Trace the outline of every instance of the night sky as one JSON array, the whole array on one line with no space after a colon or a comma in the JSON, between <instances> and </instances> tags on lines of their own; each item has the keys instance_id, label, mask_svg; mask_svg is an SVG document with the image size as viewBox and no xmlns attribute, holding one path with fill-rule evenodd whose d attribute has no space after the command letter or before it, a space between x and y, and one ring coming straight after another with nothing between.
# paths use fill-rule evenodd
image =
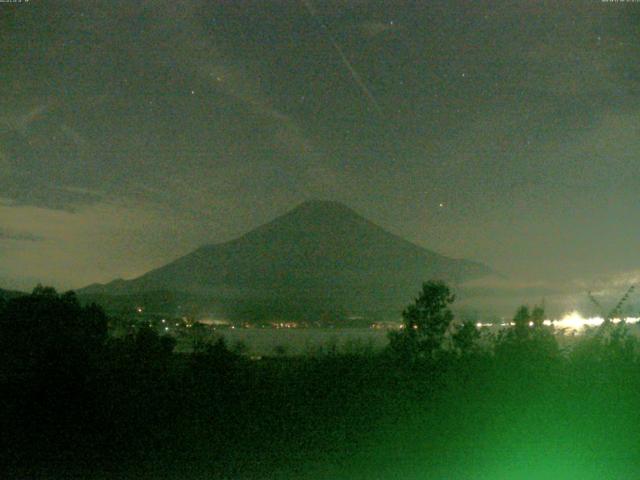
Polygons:
<instances>
[{"instance_id":1,"label":"night sky","mask_svg":"<svg viewBox=\"0 0 640 480\"><path fill-rule=\"evenodd\" d=\"M38 281L64 289L135 276L174 259L203 244L229 240L311 198L339 200L394 233L446 255L483 261L518 285L540 285L567 282L588 287L604 280L627 285L640 275L640 3L585 2L319 1L65 1L34 0L0 4L0 287L30 289Z\"/></svg>"}]
</instances>

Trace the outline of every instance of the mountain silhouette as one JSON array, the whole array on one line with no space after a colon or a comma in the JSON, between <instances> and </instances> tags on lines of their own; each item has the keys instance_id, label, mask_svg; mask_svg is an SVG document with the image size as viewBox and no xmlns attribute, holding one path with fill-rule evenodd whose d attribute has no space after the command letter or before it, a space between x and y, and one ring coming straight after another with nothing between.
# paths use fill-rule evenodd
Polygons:
<instances>
[{"instance_id":1,"label":"mountain silhouette","mask_svg":"<svg viewBox=\"0 0 640 480\"><path fill-rule=\"evenodd\" d=\"M182 292L207 297L210 305L217 303L225 314L233 317L242 312L249 316L263 317L270 310L275 315L309 316L303 313L340 312L347 314L356 312L397 311L411 299L423 282L432 279L441 279L454 284L491 273L488 267L478 262L448 258L404 240L369 221L341 203L330 201L307 201L285 214L231 241L204 246L168 264L132 280L117 280L105 285L94 284L82 290L81 294L131 294L154 291Z\"/></svg>"}]
</instances>

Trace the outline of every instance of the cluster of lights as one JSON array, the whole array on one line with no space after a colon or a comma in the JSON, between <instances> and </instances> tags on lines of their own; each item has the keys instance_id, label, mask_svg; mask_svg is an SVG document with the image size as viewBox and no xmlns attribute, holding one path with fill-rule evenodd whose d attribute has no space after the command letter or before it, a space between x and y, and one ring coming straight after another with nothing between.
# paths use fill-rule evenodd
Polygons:
<instances>
[{"instance_id":1,"label":"cluster of lights","mask_svg":"<svg viewBox=\"0 0 640 480\"><path fill-rule=\"evenodd\" d=\"M545 320L545 325L553 325L559 329L565 329L573 331L579 331L587 327L595 327L599 326L604 322L604 318L600 317L594 317L584 318L579 312L575 311L566 315L559 320L552 322L549 320ZM640 317L628 317L624 318L615 318L611 320L614 323L619 323L623 321L629 324L634 324L640 321Z\"/></svg>"},{"instance_id":2,"label":"cluster of lights","mask_svg":"<svg viewBox=\"0 0 640 480\"><path fill-rule=\"evenodd\" d=\"M286 329L293 328L297 328L298 324L295 322L274 322L276 323L272 323L272 326L277 329L282 328L288 328Z\"/></svg>"},{"instance_id":3,"label":"cluster of lights","mask_svg":"<svg viewBox=\"0 0 640 480\"><path fill-rule=\"evenodd\" d=\"M572 332L579 332L589 327L598 327L604 323L604 318L600 317L584 317L576 310L565 315L561 318L557 320L553 320L547 319L542 323L546 326L552 326L556 329ZM610 320L615 324L622 322L629 324L634 324L640 322L640 317L628 317L624 318L616 318ZM475 324L478 328L495 326L495 324L479 322ZM499 325L501 327L515 326L515 322L504 322ZM529 322L530 327L534 326L534 322Z\"/></svg>"}]
</instances>

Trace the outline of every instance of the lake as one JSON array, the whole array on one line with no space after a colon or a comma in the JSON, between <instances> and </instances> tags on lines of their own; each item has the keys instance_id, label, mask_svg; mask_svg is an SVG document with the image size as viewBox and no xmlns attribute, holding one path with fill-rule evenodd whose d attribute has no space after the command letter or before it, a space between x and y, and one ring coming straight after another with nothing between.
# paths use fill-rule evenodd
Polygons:
<instances>
[{"instance_id":1,"label":"lake","mask_svg":"<svg viewBox=\"0 0 640 480\"><path fill-rule=\"evenodd\" d=\"M382 349L388 344L387 331L368 328L338 329L324 328L284 328L280 329L266 328L234 328L216 329L215 334L222 335L231 348L240 341L246 345L248 355L255 356L273 355L280 349L280 354L293 355L298 355L331 350L342 352L360 352L364 349L370 349L377 352Z\"/></svg>"}]
</instances>

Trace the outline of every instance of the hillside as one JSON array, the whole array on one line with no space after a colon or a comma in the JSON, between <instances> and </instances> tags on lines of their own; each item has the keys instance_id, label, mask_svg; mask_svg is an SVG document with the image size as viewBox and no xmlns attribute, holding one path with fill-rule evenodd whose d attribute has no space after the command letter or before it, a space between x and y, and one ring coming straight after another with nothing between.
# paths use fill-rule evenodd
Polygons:
<instances>
[{"instance_id":1,"label":"hillside","mask_svg":"<svg viewBox=\"0 0 640 480\"><path fill-rule=\"evenodd\" d=\"M340 203L327 201L310 201L232 241L204 246L181 258L132 280L117 280L105 285L93 285L81 290L80 294L125 295L142 292L163 291L185 292L203 297L210 308L216 305L229 317L242 312L250 316L266 310L278 315L305 316L304 312L316 314L331 312L349 313L397 310L408 302L424 280L441 279L455 284L491 273L489 268L477 262L448 258L414 244L384 230Z\"/></svg>"}]
</instances>

